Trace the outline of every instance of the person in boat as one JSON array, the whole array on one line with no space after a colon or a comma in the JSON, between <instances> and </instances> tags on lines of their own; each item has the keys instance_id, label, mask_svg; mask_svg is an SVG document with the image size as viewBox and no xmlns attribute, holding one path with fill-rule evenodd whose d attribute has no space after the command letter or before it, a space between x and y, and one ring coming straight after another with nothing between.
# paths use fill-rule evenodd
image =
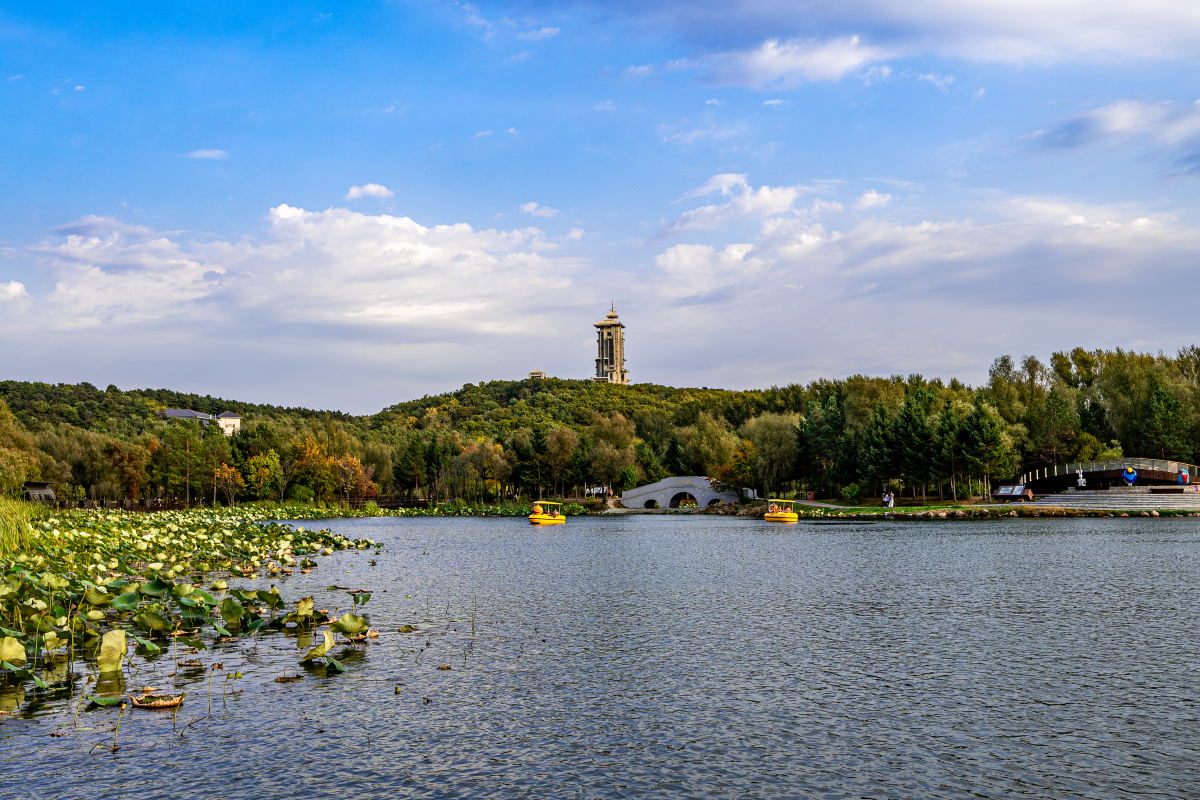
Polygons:
<instances>
[{"instance_id":1,"label":"person in boat","mask_svg":"<svg viewBox=\"0 0 1200 800\"><path fill-rule=\"evenodd\" d=\"M558 507L556 507L552 509L551 514L552 517L557 517L559 516L559 512L557 508Z\"/></svg>"}]
</instances>

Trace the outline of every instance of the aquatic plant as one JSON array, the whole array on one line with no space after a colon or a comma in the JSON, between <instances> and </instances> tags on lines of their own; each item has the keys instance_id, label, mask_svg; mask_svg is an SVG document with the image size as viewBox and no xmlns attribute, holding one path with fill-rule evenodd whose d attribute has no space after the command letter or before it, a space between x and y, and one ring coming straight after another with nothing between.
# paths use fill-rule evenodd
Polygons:
<instances>
[{"instance_id":1,"label":"aquatic plant","mask_svg":"<svg viewBox=\"0 0 1200 800\"><path fill-rule=\"evenodd\" d=\"M222 597L195 585L214 569L244 575L295 563L295 557L350 548L369 548L375 543L365 539L354 541L325 530L313 531L274 522L263 522L255 509L221 509L137 514L85 511L53 512L37 517L38 523L23 534L19 550L0 550L0 680L32 681L44 689L48 685L37 674L39 658L44 668L65 651L69 663L80 645L102 674L121 675L131 642L144 654L162 650L153 640L184 629L192 632L211 622L221 636L250 635L265 625L284 627L284 618L264 619L259 610L284 608L285 602L278 590L228 590L226 580L211 581ZM198 650L206 647L201 638L175 635L175 641ZM310 597L305 617L315 623L326 619L312 608Z\"/></svg>"}]
</instances>

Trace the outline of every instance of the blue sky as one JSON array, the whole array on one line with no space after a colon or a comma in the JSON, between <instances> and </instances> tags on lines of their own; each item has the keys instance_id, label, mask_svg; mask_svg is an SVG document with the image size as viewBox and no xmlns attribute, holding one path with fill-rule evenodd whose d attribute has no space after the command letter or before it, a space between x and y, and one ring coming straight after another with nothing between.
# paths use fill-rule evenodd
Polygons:
<instances>
[{"instance_id":1,"label":"blue sky","mask_svg":"<svg viewBox=\"0 0 1200 800\"><path fill-rule=\"evenodd\" d=\"M629 365L634 381L746 388L852 374L926 373L980 382L994 356L1102 346L1171 351L1193 342L1200 226L1195 207L1200 168L1200 11L1192 4L1006 0L808 3L745 2L251 4L107 5L0 4L0 366L5 378L179 388L257 401L369 412L396 401L538 369L563 377L587 377L593 356L592 327L614 299L627 329Z\"/></svg>"}]
</instances>

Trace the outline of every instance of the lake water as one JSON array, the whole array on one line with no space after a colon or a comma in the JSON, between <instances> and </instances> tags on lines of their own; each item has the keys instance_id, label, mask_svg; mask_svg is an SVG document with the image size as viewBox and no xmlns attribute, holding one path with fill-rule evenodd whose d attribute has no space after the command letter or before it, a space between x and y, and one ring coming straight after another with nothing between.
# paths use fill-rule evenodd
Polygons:
<instances>
[{"instance_id":1,"label":"lake water","mask_svg":"<svg viewBox=\"0 0 1200 800\"><path fill-rule=\"evenodd\" d=\"M452 797L1127 798L1200 796L1200 534L1191 519L1085 519L773 525L737 518L632 516L571 519L566 526L535 530L519 519L369 519L326 523L349 537L368 536L384 545L375 567L363 550L322 559L319 571L278 582L287 600L315 593L318 608L351 607L346 592L327 590L331 584L375 590L366 612L381 638L355 648L334 648L349 672L331 677L296 666L307 640L279 633L215 647L199 657L243 672L245 692L221 704L218 671L210 719L202 671L175 677L191 692L176 720L167 712L128 711L111 754L113 708L81 713L74 732L66 690L0 696L0 708L18 708L20 715L0 717L0 796L51 798L277 798ZM170 685L168 655L126 680L129 687ZM418 635L397 633L400 624L427 624ZM277 685L274 677L300 673L302 681Z\"/></svg>"}]
</instances>

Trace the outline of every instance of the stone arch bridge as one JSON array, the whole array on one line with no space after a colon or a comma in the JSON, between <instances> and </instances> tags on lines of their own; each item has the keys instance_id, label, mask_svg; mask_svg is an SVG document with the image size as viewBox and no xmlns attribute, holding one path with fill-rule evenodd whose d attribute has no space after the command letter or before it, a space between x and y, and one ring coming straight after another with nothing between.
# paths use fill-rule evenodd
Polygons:
<instances>
[{"instance_id":1,"label":"stone arch bridge","mask_svg":"<svg viewBox=\"0 0 1200 800\"><path fill-rule=\"evenodd\" d=\"M622 504L627 508L679 508L689 497L702 507L714 504L718 502L733 503L738 502L738 494L731 492L719 492L711 489L708 478L702 476L674 476L656 482L623 492L621 496Z\"/></svg>"}]
</instances>

